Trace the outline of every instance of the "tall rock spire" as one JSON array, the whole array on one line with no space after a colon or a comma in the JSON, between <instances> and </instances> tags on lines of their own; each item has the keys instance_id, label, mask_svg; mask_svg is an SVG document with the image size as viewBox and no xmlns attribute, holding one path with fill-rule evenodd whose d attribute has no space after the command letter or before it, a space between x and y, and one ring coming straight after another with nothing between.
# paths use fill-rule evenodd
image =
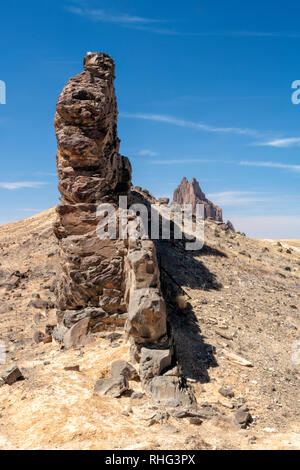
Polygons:
<instances>
[{"instance_id":1,"label":"tall rock spire","mask_svg":"<svg viewBox=\"0 0 300 470\"><path fill-rule=\"evenodd\" d=\"M60 260L56 286L58 322L63 336L67 335L67 345L73 344L67 330L81 322L85 331L95 331L114 325L124 325L126 320L126 330L139 349L141 344L153 344L166 336L166 307L160 291L160 279L154 243L150 240L99 239L95 229L102 218L96 213L100 203L112 203L116 210L116 221L121 210L117 205L119 196L131 194L131 167L128 159L119 154L119 140L117 134L117 107L114 86L114 62L108 55L100 53L89 53L84 59L84 71L69 80L58 99L55 120L55 127L58 146L57 163L61 201L57 208L57 219L54 230L59 242ZM131 214L130 224L135 224L135 216Z\"/></svg>"},{"instance_id":2,"label":"tall rock spire","mask_svg":"<svg viewBox=\"0 0 300 470\"><path fill-rule=\"evenodd\" d=\"M117 134L117 108L114 84L114 62L108 55L101 53L88 53L84 60L84 71L70 79L58 99L55 118L55 127L58 148L57 155L57 164L61 202L57 209L57 220L54 230L59 241L61 268L58 277L56 290L57 294L58 316L65 319L65 323L71 324L80 318L79 309L96 306L99 310L87 314L94 316L95 324L100 316L104 321L109 314L122 314L126 308L122 302L123 260L120 254L120 242L116 240L100 240L96 234L96 228L99 221L96 212L99 203L108 202L116 204L120 195L127 195L131 186L131 167L128 159L119 154L119 140Z\"/></svg>"}]
</instances>

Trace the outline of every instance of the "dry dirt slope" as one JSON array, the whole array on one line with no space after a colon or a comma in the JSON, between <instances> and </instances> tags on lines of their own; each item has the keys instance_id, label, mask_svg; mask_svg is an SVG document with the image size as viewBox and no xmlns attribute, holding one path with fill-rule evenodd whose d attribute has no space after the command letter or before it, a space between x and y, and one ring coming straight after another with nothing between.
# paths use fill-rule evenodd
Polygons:
<instances>
[{"instance_id":1,"label":"dry dirt slope","mask_svg":"<svg viewBox=\"0 0 300 470\"><path fill-rule=\"evenodd\" d=\"M299 338L300 282L300 260L295 241L291 250L286 239L280 247L277 241L259 241L225 231L213 222L206 223L206 246L200 253L185 252L180 244L174 246L175 260L172 266L167 266L168 274L185 291L190 307L181 314L188 346L180 352L189 366L186 371L187 380L194 389L199 406L209 409L210 418L197 427L187 420L175 418L172 409L162 410L159 404L151 402L147 396L129 395L116 400L93 395L95 379L108 375L110 363L115 359L128 358L128 346L120 329L112 340L108 333L98 334L94 343L77 350L62 351L58 344L37 344L32 340L35 331L44 329L46 324L55 321L55 309L42 310L27 305L38 295L50 305L55 300L51 287L55 276L56 262L56 245L51 229L55 216L53 208L34 217L0 227L0 285L12 273L19 271L10 289L0 287L0 338L6 345L7 363L0 366L0 373L11 365L18 364L22 370L26 380L0 387L0 449L156 449L240 449L253 448L296 449L300 447L299 404L299 365L293 359ZM253 421L247 429L239 429L234 422L235 409L242 404L249 408ZM248 368L235 364L228 359L228 353L235 353L251 362L254 367ZM171 416L162 423L149 426L149 418L158 411L167 412ZM230 386L234 393L234 398L225 398L218 391L221 386ZM65 371L64 367L75 364L80 365L80 372ZM133 392L139 392L139 383L131 382Z\"/></svg>"}]
</instances>

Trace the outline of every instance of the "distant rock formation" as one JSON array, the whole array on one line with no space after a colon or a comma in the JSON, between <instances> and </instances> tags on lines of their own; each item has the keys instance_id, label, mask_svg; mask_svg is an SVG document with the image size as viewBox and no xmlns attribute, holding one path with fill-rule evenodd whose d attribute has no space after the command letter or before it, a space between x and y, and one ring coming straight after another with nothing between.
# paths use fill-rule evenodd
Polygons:
<instances>
[{"instance_id":1,"label":"distant rock formation","mask_svg":"<svg viewBox=\"0 0 300 470\"><path fill-rule=\"evenodd\" d=\"M222 210L217 206L207 199L205 195L202 191L197 180L194 177L189 184L188 180L185 176L181 182L179 186L175 189L173 197L173 204L177 204L181 205L186 204L191 204L193 212L195 212L197 204L204 204L204 215L205 219L210 218L218 222L223 222L222 215Z\"/></svg>"}]
</instances>

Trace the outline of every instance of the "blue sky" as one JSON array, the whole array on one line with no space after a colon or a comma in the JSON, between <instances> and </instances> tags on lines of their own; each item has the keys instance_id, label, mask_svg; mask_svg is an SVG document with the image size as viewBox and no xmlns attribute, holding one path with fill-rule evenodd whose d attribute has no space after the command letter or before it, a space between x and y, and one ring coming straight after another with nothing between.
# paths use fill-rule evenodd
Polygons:
<instances>
[{"instance_id":1,"label":"blue sky","mask_svg":"<svg viewBox=\"0 0 300 470\"><path fill-rule=\"evenodd\" d=\"M172 0L144 2L135 0L39 1L12 0L1 4L1 48L0 79L7 84L6 105L0 104L0 149L1 165L0 188L0 224L26 217L55 205L58 200L55 160L56 144L53 123L57 96L69 78L82 70L82 59L87 51L108 52L116 62L116 87L119 110L119 133L122 153L130 158L133 166L133 182L148 189L158 197L171 195L183 176L196 177L207 196L223 208L224 218L232 220L238 229L252 236L270 238L300 238L300 128L300 105L291 104L292 82L300 78L299 49L300 45L299 4L295 1L262 1L242 2L235 0L188 0L184 3Z\"/></svg>"}]
</instances>

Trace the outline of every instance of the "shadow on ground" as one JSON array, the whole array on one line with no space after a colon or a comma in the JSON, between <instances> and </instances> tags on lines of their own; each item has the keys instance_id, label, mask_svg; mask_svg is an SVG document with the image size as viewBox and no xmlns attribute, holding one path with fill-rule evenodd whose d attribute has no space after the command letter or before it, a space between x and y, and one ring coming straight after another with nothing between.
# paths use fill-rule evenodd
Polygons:
<instances>
[{"instance_id":1,"label":"shadow on ground","mask_svg":"<svg viewBox=\"0 0 300 470\"><path fill-rule=\"evenodd\" d=\"M192 290L219 290L223 287L217 280L215 275L207 268L201 258L206 256L227 257L224 252L205 244L201 250L189 251L185 249L185 243L191 239L185 239L184 233L182 240L174 239L174 225L173 221L167 221L170 225L170 240L162 239L154 240L156 247L161 276L161 288L167 307L167 315L169 335L173 340L175 359L179 366L181 374L185 379L190 378L202 383L210 382L209 369L218 366L212 346L206 343L191 304L187 303L186 308L179 308L177 300L178 295L188 297L185 287ZM133 191L132 195L133 201L146 205L149 215L149 201L142 195ZM147 233L151 235L151 222L149 217L148 222ZM160 235L163 221L160 217Z\"/></svg>"},{"instance_id":2,"label":"shadow on ground","mask_svg":"<svg viewBox=\"0 0 300 470\"><path fill-rule=\"evenodd\" d=\"M217 280L215 274L211 273L199 258L202 255L225 256L225 254L206 245L201 252L188 252L184 250L184 243L172 240L160 240L156 243L161 275L161 283L163 294L167 304L167 317L171 335L174 341L174 348L177 360L181 370L182 375L186 378L190 378L202 383L210 382L209 369L218 366L217 362L214 356L214 350L212 346L206 343L200 328L192 306L188 301L185 308L179 308L177 298L180 296L188 297L184 288L203 290L219 290L223 287Z\"/></svg>"}]
</instances>

